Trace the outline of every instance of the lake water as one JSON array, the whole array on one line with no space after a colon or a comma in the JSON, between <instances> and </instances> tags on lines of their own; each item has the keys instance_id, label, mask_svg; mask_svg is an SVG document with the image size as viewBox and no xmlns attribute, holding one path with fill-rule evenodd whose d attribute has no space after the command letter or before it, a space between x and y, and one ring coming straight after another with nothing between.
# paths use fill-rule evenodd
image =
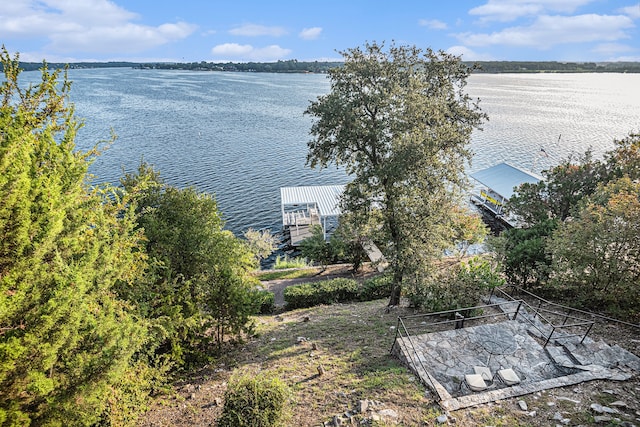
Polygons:
<instances>
[{"instance_id":1,"label":"lake water","mask_svg":"<svg viewBox=\"0 0 640 427\"><path fill-rule=\"evenodd\" d=\"M156 166L168 183L181 187L192 186L215 195L229 230L238 234L250 227L280 229L280 186L344 184L348 179L341 170L331 168L320 171L305 167L311 118L302 114L310 102L330 89L325 75L200 72L123 69L69 70L73 82L71 97L76 107L76 115L86 121L79 133L75 144L84 150L109 137L112 129L118 137L117 141L96 160L90 169L97 181L117 183L124 171L134 171L142 159ZM591 147L597 156L612 148L613 141L640 129L640 74L520 74L516 75L472 75L466 91L481 99L481 107L490 117L483 130L474 133L471 146L475 154L470 172L504 161L539 172L572 154L579 154ZM25 81L38 80L38 72L23 73ZM543 147L550 157L538 156Z\"/></svg>"}]
</instances>

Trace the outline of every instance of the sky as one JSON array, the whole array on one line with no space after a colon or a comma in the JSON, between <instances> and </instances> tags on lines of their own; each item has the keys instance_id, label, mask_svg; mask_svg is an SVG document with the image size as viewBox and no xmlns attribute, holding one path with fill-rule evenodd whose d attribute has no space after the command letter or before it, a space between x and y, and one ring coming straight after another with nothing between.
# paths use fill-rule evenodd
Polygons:
<instances>
[{"instance_id":1,"label":"sky","mask_svg":"<svg viewBox=\"0 0 640 427\"><path fill-rule=\"evenodd\" d=\"M22 61L37 62L123 61L140 62L268 62L293 59L301 61L333 61L341 59L340 51L363 46L366 42L391 43L443 50L468 60L592 62L613 61L640 61L640 2L634 0L287 0L1 0L0 5L0 41L11 54L19 53Z\"/></svg>"}]
</instances>

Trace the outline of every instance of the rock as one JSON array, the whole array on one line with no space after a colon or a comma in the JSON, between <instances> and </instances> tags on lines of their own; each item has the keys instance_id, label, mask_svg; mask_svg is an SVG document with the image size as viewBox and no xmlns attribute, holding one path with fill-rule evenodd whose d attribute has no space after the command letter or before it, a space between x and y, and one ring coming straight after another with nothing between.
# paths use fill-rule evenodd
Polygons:
<instances>
[{"instance_id":1,"label":"rock","mask_svg":"<svg viewBox=\"0 0 640 427\"><path fill-rule=\"evenodd\" d=\"M547 404L548 407L551 407L556 406L556 402L550 401L548 401Z\"/></svg>"},{"instance_id":2,"label":"rock","mask_svg":"<svg viewBox=\"0 0 640 427\"><path fill-rule=\"evenodd\" d=\"M194 399L196 398L196 394L195 393L191 393L189 397L189 398L193 400Z\"/></svg>"},{"instance_id":3,"label":"rock","mask_svg":"<svg viewBox=\"0 0 640 427\"><path fill-rule=\"evenodd\" d=\"M611 408L595 403L590 405L591 410L592 410L597 413L604 414L602 413L610 414L614 414L618 413L618 410Z\"/></svg>"},{"instance_id":4,"label":"rock","mask_svg":"<svg viewBox=\"0 0 640 427\"><path fill-rule=\"evenodd\" d=\"M369 402L366 400L360 400L357 405L356 410L359 413L366 413L369 408Z\"/></svg>"},{"instance_id":5,"label":"rock","mask_svg":"<svg viewBox=\"0 0 640 427\"><path fill-rule=\"evenodd\" d=\"M562 416L563 415L559 412L556 412L553 417L553 420L557 421L561 421L559 422L564 425L568 425L569 424L571 420Z\"/></svg>"},{"instance_id":6,"label":"rock","mask_svg":"<svg viewBox=\"0 0 640 427\"><path fill-rule=\"evenodd\" d=\"M310 317L308 316L304 316L302 320L304 321L302 322L308 322L310 321Z\"/></svg>"},{"instance_id":7,"label":"rock","mask_svg":"<svg viewBox=\"0 0 640 427\"><path fill-rule=\"evenodd\" d=\"M395 410L391 409L384 409L378 412L380 416L394 419L398 417L398 413Z\"/></svg>"},{"instance_id":8,"label":"rock","mask_svg":"<svg viewBox=\"0 0 640 427\"><path fill-rule=\"evenodd\" d=\"M556 398L558 399L556 400L560 400L569 402L573 403L577 405L581 403L581 401L572 399L565 397L561 396Z\"/></svg>"},{"instance_id":9,"label":"rock","mask_svg":"<svg viewBox=\"0 0 640 427\"><path fill-rule=\"evenodd\" d=\"M325 373L325 369L324 368L322 365L318 365L317 369L319 377L320 376L321 376Z\"/></svg>"},{"instance_id":10,"label":"rock","mask_svg":"<svg viewBox=\"0 0 640 427\"><path fill-rule=\"evenodd\" d=\"M528 412L530 413L526 414L530 417L535 417L537 415L537 411L533 410L535 411Z\"/></svg>"},{"instance_id":11,"label":"rock","mask_svg":"<svg viewBox=\"0 0 640 427\"><path fill-rule=\"evenodd\" d=\"M596 423L600 423L609 422L613 420L614 419L610 416L605 415L603 416L596 416L595 415L594 420Z\"/></svg>"},{"instance_id":12,"label":"rock","mask_svg":"<svg viewBox=\"0 0 640 427\"><path fill-rule=\"evenodd\" d=\"M303 337L297 337L296 343L297 342L299 344L307 341L307 338Z\"/></svg>"},{"instance_id":13,"label":"rock","mask_svg":"<svg viewBox=\"0 0 640 427\"><path fill-rule=\"evenodd\" d=\"M603 393L609 394L611 395L615 395L615 392L613 390L609 389L605 389L604 391L603 389Z\"/></svg>"},{"instance_id":14,"label":"rock","mask_svg":"<svg viewBox=\"0 0 640 427\"><path fill-rule=\"evenodd\" d=\"M439 424L447 423L448 419L447 415L443 414L444 415L441 415L436 418L436 422Z\"/></svg>"},{"instance_id":15,"label":"rock","mask_svg":"<svg viewBox=\"0 0 640 427\"><path fill-rule=\"evenodd\" d=\"M312 345L312 349L316 351L318 350L318 346L316 342L313 342Z\"/></svg>"},{"instance_id":16,"label":"rock","mask_svg":"<svg viewBox=\"0 0 640 427\"><path fill-rule=\"evenodd\" d=\"M519 400L518 403L519 408L523 411L528 411L528 406L526 402L522 400Z\"/></svg>"},{"instance_id":17,"label":"rock","mask_svg":"<svg viewBox=\"0 0 640 427\"><path fill-rule=\"evenodd\" d=\"M342 419L338 416L334 416L333 419L333 426L341 426L342 424Z\"/></svg>"},{"instance_id":18,"label":"rock","mask_svg":"<svg viewBox=\"0 0 640 427\"><path fill-rule=\"evenodd\" d=\"M221 398L216 398L213 400L213 404L216 406L220 406L222 405L222 401Z\"/></svg>"},{"instance_id":19,"label":"rock","mask_svg":"<svg viewBox=\"0 0 640 427\"><path fill-rule=\"evenodd\" d=\"M627 404L623 401L619 401L621 400L610 403L610 406L622 408L626 408L627 406Z\"/></svg>"}]
</instances>

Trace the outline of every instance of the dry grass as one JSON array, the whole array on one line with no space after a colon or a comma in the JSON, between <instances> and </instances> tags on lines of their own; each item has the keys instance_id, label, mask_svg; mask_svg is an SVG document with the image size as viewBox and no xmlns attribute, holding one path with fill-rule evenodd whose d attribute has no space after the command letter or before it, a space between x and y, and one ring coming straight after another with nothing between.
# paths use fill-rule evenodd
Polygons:
<instances>
[{"instance_id":1,"label":"dry grass","mask_svg":"<svg viewBox=\"0 0 640 427\"><path fill-rule=\"evenodd\" d=\"M204 367L175 385L177 395L158 399L154 408L141 421L141 426L164 426L213 425L221 412L226 385L232 375L243 373L257 374L264 372L275 374L293 389L291 426L318 426L338 415L355 408L359 400L379 401L378 409L394 409L399 415L396 423L407 426L436 426L436 417L442 413L430 394L400 362L389 354L394 337L397 315L413 314L406 308L386 313L386 299L371 302L325 306L286 312L278 315L257 317L257 336L215 366ZM607 404L611 389L615 400L625 400L630 407L630 420L634 419L633 413L639 410L640 389L637 379L623 383L599 381L523 396L534 416L520 410L516 398L451 413L457 426L544 426L557 424L553 417L557 412L579 424L590 425L594 415L588 410L591 403ZM566 400L556 400L559 396L580 400L581 404L567 404ZM324 367L324 375L318 375L318 365ZM373 425L387 425L383 422Z\"/></svg>"}]
</instances>

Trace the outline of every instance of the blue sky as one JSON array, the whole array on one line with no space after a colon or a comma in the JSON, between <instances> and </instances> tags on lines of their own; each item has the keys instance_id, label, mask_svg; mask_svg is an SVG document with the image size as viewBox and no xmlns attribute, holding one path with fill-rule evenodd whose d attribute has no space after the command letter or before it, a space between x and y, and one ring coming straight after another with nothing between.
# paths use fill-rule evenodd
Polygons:
<instances>
[{"instance_id":1,"label":"blue sky","mask_svg":"<svg viewBox=\"0 0 640 427\"><path fill-rule=\"evenodd\" d=\"M194 61L235 62L257 61L264 62L292 59L304 61L341 59L337 51L363 45L366 41L391 42L443 50L459 55L465 60L640 61L640 3L636 0L398 0L286 0L282 1L256 0L3 0L0 4L0 40L11 53L19 52L21 60L59 62L120 60L149 62L154 61L190 62Z\"/></svg>"}]
</instances>

